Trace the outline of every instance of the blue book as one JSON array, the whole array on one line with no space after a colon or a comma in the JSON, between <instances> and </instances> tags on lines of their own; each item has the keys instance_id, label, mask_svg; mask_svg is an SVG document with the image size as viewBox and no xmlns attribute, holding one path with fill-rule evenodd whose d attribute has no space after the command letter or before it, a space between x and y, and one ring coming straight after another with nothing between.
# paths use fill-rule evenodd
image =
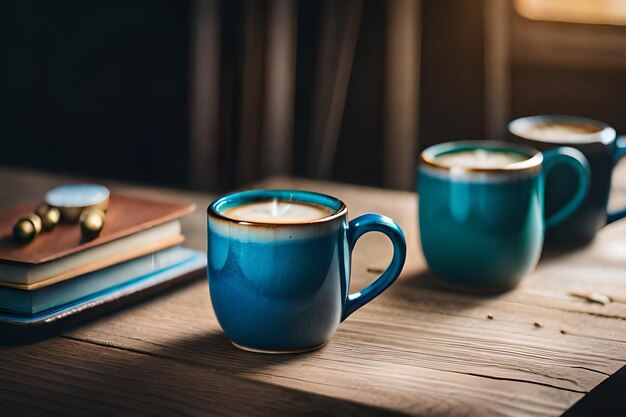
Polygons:
<instances>
[{"instance_id":1,"label":"blue book","mask_svg":"<svg viewBox=\"0 0 626 417\"><path fill-rule=\"evenodd\" d=\"M196 267L205 260L195 251L177 246L119 264L35 290L25 290L7 287L0 287L0 310L6 312L20 315L31 316L72 304L93 300L125 287L136 285L146 285L169 279L192 267Z\"/></svg>"}]
</instances>

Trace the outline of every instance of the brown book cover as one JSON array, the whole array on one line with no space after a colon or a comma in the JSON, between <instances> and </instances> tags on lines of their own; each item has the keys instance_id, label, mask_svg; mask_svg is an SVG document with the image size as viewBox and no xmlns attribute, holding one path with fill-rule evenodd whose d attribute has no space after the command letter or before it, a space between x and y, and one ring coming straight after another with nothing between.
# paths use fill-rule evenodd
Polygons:
<instances>
[{"instance_id":1,"label":"brown book cover","mask_svg":"<svg viewBox=\"0 0 626 417\"><path fill-rule=\"evenodd\" d=\"M195 209L195 205L191 203L180 204L160 202L124 195L112 193L110 197L109 207L106 213L106 222L99 237L87 242L81 241L81 232L78 224L60 224L51 231L42 233L36 237L34 241L24 245L16 244L12 237L12 229L19 217L33 211L37 204L33 203L16 206L0 212L0 262L10 263L37 264L55 260L147 229L179 218L190 213Z\"/></svg>"}]
</instances>

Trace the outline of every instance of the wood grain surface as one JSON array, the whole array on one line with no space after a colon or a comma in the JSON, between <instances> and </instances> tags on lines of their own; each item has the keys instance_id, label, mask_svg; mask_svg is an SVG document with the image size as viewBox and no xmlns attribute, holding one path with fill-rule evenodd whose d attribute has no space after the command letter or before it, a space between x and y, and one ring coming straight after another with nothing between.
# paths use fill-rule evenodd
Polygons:
<instances>
[{"instance_id":1,"label":"wood grain surface","mask_svg":"<svg viewBox=\"0 0 626 417\"><path fill-rule=\"evenodd\" d=\"M196 281L180 289L90 323L54 338L26 346L5 346L0 349L0 405L11 414L41 413L82 415L86 413L176 415L296 415L557 416L626 363L626 304L594 304L568 294L573 291L626 297L626 220L606 227L588 247L566 251L548 248L537 270L527 276L515 290L493 296L447 290L428 272L419 245L417 226L417 201L416 194L328 183L276 178L259 185L265 188L301 188L328 193L345 200L351 218L366 212L379 212L397 220L406 232L408 247L407 265L396 284L343 323L328 345L319 351L301 355L268 356L238 351L224 337L212 311L206 280ZM206 226L205 209L212 199L207 195L109 184L114 190L173 201L182 198L196 203L199 208L182 222L189 246L204 250ZM352 291L358 290L377 276L373 271L387 267L392 249L383 236L372 232L358 242L353 257ZM1 169L0 205L36 197L49 188L68 179ZM626 169L617 170L611 205L626 204Z\"/></svg>"}]
</instances>

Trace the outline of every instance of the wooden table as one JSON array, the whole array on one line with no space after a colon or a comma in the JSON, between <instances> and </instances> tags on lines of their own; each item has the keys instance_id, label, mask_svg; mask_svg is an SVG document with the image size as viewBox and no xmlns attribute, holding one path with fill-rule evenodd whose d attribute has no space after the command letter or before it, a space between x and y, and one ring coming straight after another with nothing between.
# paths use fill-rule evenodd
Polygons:
<instances>
[{"instance_id":1,"label":"wooden table","mask_svg":"<svg viewBox=\"0 0 626 417\"><path fill-rule=\"evenodd\" d=\"M87 324L68 333L32 345L0 348L0 412L44 412L83 415L91 413L157 414L278 415L304 414L465 416L470 415L559 415L626 363L626 305L615 303L603 306L572 297L570 291L597 292L626 298L626 220L605 228L590 246L568 253L550 253L518 288L500 295L482 296L446 291L429 274L420 250L416 224L416 194L328 183L273 178L261 186L304 188L335 195L347 202L352 217L365 212L380 212L397 220L407 233L408 259L401 277L386 293L348 318L325 348L308 354L279 356L253 354L237 350L223 336L211 308L206 280L199 280L167 294ZM6 169L0 171L0 205L5 206L29 198L39 198L45 190L69 179ZM213 197L206 195L112 184L113 189L167 199L195 200L199 209L183 223L189 246L205 249L205 208ZM392 249L383 237L371 233L358 242L353 261L352 291L361 288L376 276L367 269L385 268ZM626 202L626 169L619 169L613 203Z\"/></svg>"}]
</instances>

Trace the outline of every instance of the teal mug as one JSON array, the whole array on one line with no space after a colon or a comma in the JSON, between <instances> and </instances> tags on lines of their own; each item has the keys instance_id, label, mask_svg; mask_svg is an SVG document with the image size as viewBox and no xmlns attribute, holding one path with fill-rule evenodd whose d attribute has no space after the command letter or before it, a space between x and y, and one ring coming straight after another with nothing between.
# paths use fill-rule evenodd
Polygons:
<instances>
[{"instance_id":1,"label":"teal mug","mask_svg":"<svg viewBox=\"0 0 626 417\"><path fill-rule=\"evenodd\" d=\"M583 154L575 149L564 147L552 149L544 154L533 148L492 141L464 141L444 143L427 148L421 154L418 180L420 237L424 255L431 270L444 282L453 286L468 287L484 290L501 290L513 287L534 268L541 254L545 229L554 227L573 213L584 200L589 188L589 166ZM579 186L574 196L564 207L547 218L544 217L544 178L553 168L567 164L577 173Z\"/></svg>"},{"instance_id":2,"label":"teal mug","mask_svg":"<svg viewBox=\"0 0 626 417\"><path fill-rule=\"evenodd\" d=\"M344 319L387 289L398 277L405 262L406 244L403 232L397 223L381 214L364 214L348 222L346 205L334 197L311 192L292 190L252 190L227 195L213 202L208 209L208 277L211 300L216 317L227 336L235 346L245 350L267 353L291 353L309 351L323 346ZM390 239L394 249L391 264L375 281L357 293L349 294L351 255L357 240L366 232L382 232ZM276 201L286 204L308 205L328 212L321 218L283 222L235 217L232 210L253 204Z\"/></svg>"}]
</instances>

